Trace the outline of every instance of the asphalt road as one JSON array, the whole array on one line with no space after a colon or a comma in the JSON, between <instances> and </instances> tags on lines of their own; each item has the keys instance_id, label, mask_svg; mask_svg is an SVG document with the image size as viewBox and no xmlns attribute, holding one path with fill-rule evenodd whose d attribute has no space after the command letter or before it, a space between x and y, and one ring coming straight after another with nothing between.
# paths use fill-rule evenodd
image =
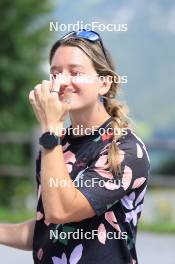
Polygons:
<instances>
[{"instance_id":1,"label":"asphalt road","mask_svg":"<svg viewBox=\"0 0 175 264\"><path fill-rule=\"evenodd\" d=\"M155 263L164 264L175 264L175 236L165 235L160 235L149 233L139 233L137 239L137 249L139 261L139 264L157 264ZM2 246L0 246L0 263L3 264L33 264L32 257L32 253L14 249L8 247Z\"/></svg>"}]
</instances>

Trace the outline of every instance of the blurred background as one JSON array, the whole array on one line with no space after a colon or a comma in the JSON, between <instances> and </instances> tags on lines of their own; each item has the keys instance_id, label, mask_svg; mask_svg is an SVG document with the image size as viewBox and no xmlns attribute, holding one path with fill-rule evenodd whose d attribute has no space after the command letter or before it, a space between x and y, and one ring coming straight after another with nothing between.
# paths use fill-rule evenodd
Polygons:
<instances>
[{"instance_id":1,"label":"blurred background","mask_svg":"<svg viewBox=\"0 0 175 264\"><path fill-rule=\"evenodd\" d=\"M118 72L122 76L127 76L127 82L123 83L120 94L121 100L128 103L136 132L143 139L147 146L151 161L151 171L148 191L145 200L143 213L139 224L138 249L140 263L152 263L156 262L169 264L174 263L172 246L175 241L175 110L174 105L175 91L174 87L175 83L175 2L171 0L134 0L130 1L114 0L64 1L66 0L53 1L45 0L41 1L31 0L0 0L0 14L1 18L0 29L0 158L0 222L19 222L35 216L36 204L35 162L38 145L38 128L37 123L28 100L29 91L43 79L49 79L48 53L51 46L54 41L67 33L66 26L70 24L77 24L78 20L82 24L96 22L104 24L127 24L127 31L102 31L95 29L101 34L104 43L111 53ZM67 25L56 31L50 30L50 22ZM18 264L23 263L21 252L14 256L19 257ZM8 251L9 263L12 256L17 251ZM0 247L0 255L7 249ZM29 256L26 264L33 263ZM65 120L65 126L69 125L69 120ZM158 254L160 252L165 255Z\"/></svg>"}]
</instances>

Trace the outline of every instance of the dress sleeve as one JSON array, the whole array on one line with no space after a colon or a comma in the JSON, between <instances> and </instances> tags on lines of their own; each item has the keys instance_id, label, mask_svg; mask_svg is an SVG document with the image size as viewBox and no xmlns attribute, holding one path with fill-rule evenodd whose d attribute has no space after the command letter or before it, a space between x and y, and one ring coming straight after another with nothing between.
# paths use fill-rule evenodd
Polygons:
<instances>
[{"instance_id":1,"label":"dress sleeve","mask_svg":"<svg viewBox=\"0 0 175 264\"><path fill-rule=\"evenodd\" d=\"M92 162L90 166L83 171L78 174L75 180L76 186L79 190L87 199L95 211L98 216L105 212L108 208L121 199L126 195L132 190L137 188L142 188L147 185L147 180L149 172L149 160L147 152L144 145L135 138L130 138L121 142L117 142L119 149L119 155L121 167L121 171L119 175L115 175L115 174L104 167L107 160L107 154L109 145L102 148L102 149L96 159Z\"/></svg>"}]
</instances>

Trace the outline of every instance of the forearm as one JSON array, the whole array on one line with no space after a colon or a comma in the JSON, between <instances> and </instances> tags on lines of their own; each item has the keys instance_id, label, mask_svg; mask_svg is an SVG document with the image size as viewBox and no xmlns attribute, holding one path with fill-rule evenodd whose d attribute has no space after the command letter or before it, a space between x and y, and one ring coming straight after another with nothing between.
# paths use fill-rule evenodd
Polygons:
<instances>
[{"instance_id":1,"label":"forearm","mask_svg":"<svg viewBox=\"0 0 175 264\"><path fill-rule=\"evenodd\" d=\"M70 208L72 204L76 197L77 190L72 182L65 163L63 154L61 146L58 146L51 150L42 149L41 172L42 197L45 214L46 219L48 220L55 218L54 214L58 212L60 218L64 218L66 214L70 213ZM51 178L58 181L64 181L66 186L64 187L50 187L50 180Z\"/></svg>"},{"instance_id":2,"label":"forearm","mask_svg":"<svg viewBox=\"0 0 175 264\"><path fill-rule=\"evenodd\" d=\"M24 250L32 250L33 236L34 232L35 220L30 220L23 223L15 224L0 224L0 244Z\"/></svg>"}]
</instances>

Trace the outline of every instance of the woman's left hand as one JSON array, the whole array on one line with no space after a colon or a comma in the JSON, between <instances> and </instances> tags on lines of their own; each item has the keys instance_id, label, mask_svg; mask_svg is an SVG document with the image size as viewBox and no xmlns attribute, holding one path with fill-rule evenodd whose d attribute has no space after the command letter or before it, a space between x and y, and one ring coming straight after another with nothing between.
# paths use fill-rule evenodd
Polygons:
<instances>
[{"instance_id":1,"label":"woman's left hand","mask_svg":"<svg viewBox=\"0 0 175 264\"><path fill-rule=\"evenodd\" d=\"M68 99L70 100L70 96L69 94L65 94L64 102L60 101L58 92L54 92L51 90L55 90L59 92L60 86L58 83L53 86L55 87L52 87L52 83L44 80L42 83L35 86L34 90L31 91L29 95L29 100L32 105L33 109L34 112L41 126L42 131L43 133L51 130L51 129L55 131L58 129L62 129L63 128L64 120L70 108L70 105Z\"/></svg>"}]
</instances>

